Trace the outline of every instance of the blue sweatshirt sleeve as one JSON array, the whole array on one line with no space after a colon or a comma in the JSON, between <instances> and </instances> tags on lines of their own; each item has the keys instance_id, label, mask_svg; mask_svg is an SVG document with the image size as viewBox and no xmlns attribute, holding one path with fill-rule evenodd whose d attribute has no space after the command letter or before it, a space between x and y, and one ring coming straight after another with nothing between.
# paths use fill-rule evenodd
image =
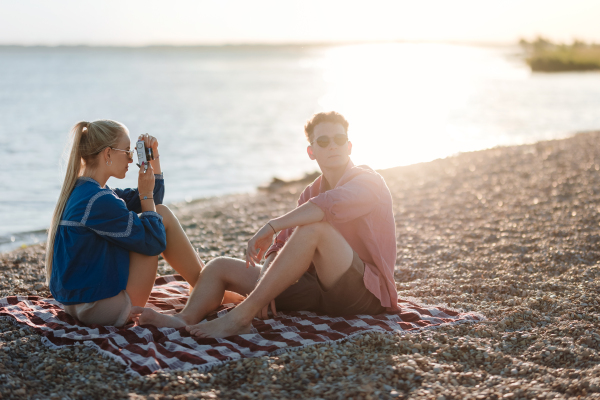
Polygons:
<instances>
[{"instance_id":1,"label":"blue sweatshirt sleeve","mask_svg":"<svg viewBox=\"0 0 600 400\"><path fill-rule=\"evenodd\" d=\"M118 197L125 201L128 210L132 211L138 214L142 212L141 207L141 202L139 198L139 192L137 188L131 188L123 189L115 188L117 189L112 189ZM153 192L153 196L155 204L163 204L164 195L165 191L164 184L164 178L163 174L155 174L155 184Z\"/></svg>"},{"instance_id":2,"label":"blue sweatshirt sleeve","mask_svg":"<svg viewBox=\"0 0 600 400\"><path fill-rule=\"evenodd\" d=\"M116 196L114 192L109 190L103 190L95 195L88 204L81 224L106 240L127 250L136 252L146 255L158 255L166 249L166 231L160 215L155 212L143 212L139 217L134 211L128 210L124 201Z\"/></svg>"}]
</instances>

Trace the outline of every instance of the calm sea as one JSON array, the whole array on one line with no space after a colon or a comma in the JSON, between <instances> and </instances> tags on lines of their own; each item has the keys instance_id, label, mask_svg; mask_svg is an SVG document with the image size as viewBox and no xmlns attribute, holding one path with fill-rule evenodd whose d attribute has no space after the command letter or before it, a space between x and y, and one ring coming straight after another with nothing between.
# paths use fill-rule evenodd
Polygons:
<instances>
[{"instance_id":1,"label":"calm sea","mask_svg":"<svg viewBox=\"0 0 600 400\"><path fill-rule=\"evenodd\" d=\"M60 163L70 127L79 120L112 119L125 123L134 137L147 131L159 139L167 190L167 203L229 193L250 191L276 177L291 179L318 168L306 155L302 124L315 112L334 109L344 113L350 122L350 137L353 142L353 161L381 168L426 161L460 152L567 136L577 131L600 129L600 73L530 74L517 47L474 47L438 44L368 44L337 46L241 46L174 48L0 47L0 160L3 173L0 185L0 251L44 239L40 231L47 228L63 177ZM133 169L124 181L109 180L112 187L137 186Z\"/></svg>"}]
</instances>

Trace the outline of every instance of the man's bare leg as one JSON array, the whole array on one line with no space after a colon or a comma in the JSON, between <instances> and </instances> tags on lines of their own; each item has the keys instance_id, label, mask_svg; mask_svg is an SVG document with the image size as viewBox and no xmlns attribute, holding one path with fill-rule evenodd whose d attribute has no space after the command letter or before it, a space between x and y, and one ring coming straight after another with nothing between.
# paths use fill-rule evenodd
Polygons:
<instances>
[{"instance_id":1,"label":"man's bare leg","mask_svg":"<svg viewBox=\"0 0 600 400\"><path fill-rule=\"evenodd\" d=\"M226 315L215 320L186 327L193 335L204 337L223 337L250 332L251 322L255 315L267 304L300 278L310 266L311 260L315 265L320 281L326 289L331 288L350 266L353 258L353 251L342 235L327 223L319 222L298 227L273 262L257 286L244 301Z\"/></svg>"},{"instance_id":2,"label":"man's bare leg","mask_svg":"<svg viewBox=\"0 0 600 400\"><path fill-rule=\"evenodd\" d=\"M260 268L256 267L246 268L245 261L231 258L220 257L209 262L201 273L197 284L194 288L186 305L180 313L173 315L165 315L148 308L138 307L132 307L132 318L140 325L149 324L159 327L167 327L178 328L199 322L209 313L217 308L222 302L226 291L234 292L244 296L248 295L254 288L260 273Z\"/></svg>"}]
</instances>

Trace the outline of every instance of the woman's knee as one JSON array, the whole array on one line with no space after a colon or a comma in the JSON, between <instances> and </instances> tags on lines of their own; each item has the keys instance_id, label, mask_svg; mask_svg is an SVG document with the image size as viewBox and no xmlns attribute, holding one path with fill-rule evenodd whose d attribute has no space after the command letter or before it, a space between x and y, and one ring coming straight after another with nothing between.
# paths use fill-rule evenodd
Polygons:
<instances>
[{"instance_id":1,"label":"woman's knee","mask_svg":"<svg viewBox=\"0 0 600 400\"><path fill-rule=\"evenodd\" d=\"M232 258L226 257L217 257L207 263L201 273L202 276L208 276L217 277L223 281L227 281L228 282L235 278L241 272L245 272L244 270L240 271L245 264L244 261Z\"/></svg>"},{"instance_id":2,"label":"woman's knee","mask_svg":"<svg viewBox=\"0 0 600 400\"><path fill-rule=\"evenodd\" d=\"M172 212L169 208L168 206L162 204L158 204L154 207L156 207L156 212L162 216L165 217L169 217L174 216Z\"/></svg>"},{"instance_id":3,"label":"woman's knee","mask_svg":"<svg viewBox=\"0 0 600 400\"><path fill-rule=\"evenodd\" d=\"M176 216L173 213L168 206L161 204L157 204L156 207L156 212L163 217L163 225L168 226L171 220L177 220Z\"/></svg>"}]
</instances>

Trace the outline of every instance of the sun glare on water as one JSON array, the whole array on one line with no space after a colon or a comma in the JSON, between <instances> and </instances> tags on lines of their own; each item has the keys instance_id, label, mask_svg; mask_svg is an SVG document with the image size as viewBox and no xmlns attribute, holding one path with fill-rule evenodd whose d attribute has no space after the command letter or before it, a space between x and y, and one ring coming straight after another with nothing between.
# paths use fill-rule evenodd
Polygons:
<instances>
[{"instance_id":1,"label":"sun glare on water","mask_svg":"<svg viewBox=\"0 0 600 400\"><path fill-rule=\"evenodd\" d=\"M487 49L452 45L430 44L370 44L338 47L330 50L324 61L324 78L328 85L328 92L320 100L320 106L327 110L337 110L346 116L350 123L349 136L353 144L353 161L358 164L367 164L375 168L385 168L416 163L450 155L459 151L490 147L503 143L502 132L489 132L489 135L469 131L467 118L452 110L463 109L476 99L486 82L496 79L520 80L530 75L527 70L513 64ZM469 143L476 136L476 141Z\"/></svg>"}]
</instances>

